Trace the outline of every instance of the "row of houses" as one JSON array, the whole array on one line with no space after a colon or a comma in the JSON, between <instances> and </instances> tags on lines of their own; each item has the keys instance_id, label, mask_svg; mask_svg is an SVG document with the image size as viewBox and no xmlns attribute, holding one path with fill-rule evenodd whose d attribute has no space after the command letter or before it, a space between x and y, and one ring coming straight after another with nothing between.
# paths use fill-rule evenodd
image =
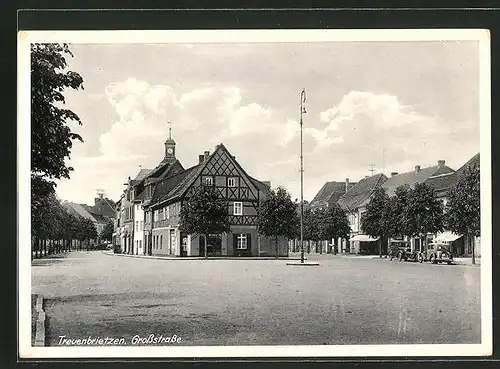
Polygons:
<instances>
[{"instance_id":1,"label":"row of houses","mask_svg":"<svg viewBox=\"0 0 500 369\"><path fill-rule=\"evenodd\" d=\"M62 203L65 208L72 213L92 221L97 230L97 234L100 235L109 221L114 221L116 216L115 203L111 200L105 197L103 193L99 193L98 196L94 200L94 205L90 205L65 201ZM90 240L90 245L99 244L101 241L98 235L98 238ZM76 246L76 240L73 241L73 246Z\"/></svg>"},{"instance_id":2,"label":"row of houses","mask_svg":"<svg viewBox=\"0 0 500 369\"><path fill-rule=\"evenodd\" d=\"M115 245L122 253L167 256L205 256L205 244L209 256L276 256L274 240L259 235L256 226L257 214L259 203L268 195L271 183L257 180L248 174L223 144L217 145L212 153L206 151L198 156L198 163L186 169L176 157L176 143L169 132L169 137L164 144L164 157L154 169L141 169L134 178L129 177L125 184L126 188L116 206L116 218L113 239ZM206 238L202 235L188 234L179 228L180 210L195 189L202 184L214 186L228 203L230 232L226 234L213 234ZM288 256L287 240L279 240L278 256Z\"/></svg>"},{"instance_id":3,"label":"row of houses","mask_svg":"<svg viewBox=\"0 0 500 369\"><path fill-rule=\"evenodd\" d=\"M379 240L364 234L361 229L361 220L375 188L384 187L389 196L394 196L396 188L402 185L408 185L412 188L417 183L425 183L433 187L439 201L446 205L448 192L455 186L465 169L475 165L479 166L480 156L476 154L456 171L446 165L445 160L438 160L436 165L422 168L418 165L411 171L403 173L392 172L389 177L382 173L366 177L357 182L351 182L347 179L341 182L327 182L319 191L310 204L311 209L324 208L336 203L346 211L351 229L351 234L349 240L332 240L339 245L339 251L347 253L360 253L377 254L379 250ZM437 240L452 244L454 255L470 255L474 246L476 255L480 255L480 238L476 237L466 240L460 235L456 235L448 231L436 235L432 234L427 235L427 241L414 238L408 240L413 250L421 250L423 243ZM328 251L326 243L321 250ZM387 245L382 245L383 250L385 254Z\"/></svg>"}]
</instances>

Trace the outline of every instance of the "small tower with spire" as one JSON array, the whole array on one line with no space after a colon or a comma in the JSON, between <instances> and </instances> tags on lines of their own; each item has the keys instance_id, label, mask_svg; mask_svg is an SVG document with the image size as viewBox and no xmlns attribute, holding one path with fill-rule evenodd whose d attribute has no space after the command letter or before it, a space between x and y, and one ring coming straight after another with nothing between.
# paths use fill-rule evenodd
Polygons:
<instances>
[{"instance_id":1,"label":"small tower with spire","mask_svg":"<svg viewBox=\"0 0 500 369\"><path fill-rule=\"evenodd\" d=\"M176 160L175 155L175 148L176 144L174 140L172 138L171 126L171 122L169 120L167 123L169 126L169 137L165 142L165 160L171 161L173 162Z\"/></svg>"}]
</instances>

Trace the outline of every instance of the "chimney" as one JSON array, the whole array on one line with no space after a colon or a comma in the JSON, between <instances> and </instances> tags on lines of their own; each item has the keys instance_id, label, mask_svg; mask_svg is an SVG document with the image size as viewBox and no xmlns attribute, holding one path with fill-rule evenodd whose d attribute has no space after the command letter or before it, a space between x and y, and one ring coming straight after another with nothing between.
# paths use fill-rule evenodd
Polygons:
<instances>
[{"instance_id":1,"label":"chimney","mask_svg":"<svg viewBox=\"0 0 500 369\"><path fill-rule=\"evenodd\" d=\"M204 151L204 158L205 160L209 157L210 153L209 151Z\"/></svg>"},{"instance_id":2,"label":"chimney","mask_svg":"<svg viewBox=\"0 0 500 369\"><path fill-rule=\"evenodd\" d=\"M204 155L199 155L199 163L202 163L204 160Z\"/></svg>"},{"instance_id":3,"label":"chimney","mask_svg":"<svg viewBox=\"0 0 500 369\"><path fill-rule=\"evenodd\" d=\"M445 160L438 160L438 167L440 168L444 166L445 166Z\"/></svg>"},{"instance_id":4,"label":"chimney","mask_svg":"<svg viewBox=\"0 0 500 369\"><path fill-rule=\"evenodd\" d=\"M345 183L345 191L346 193L349 189L349 178L346 178Z\"/></svg>"},{"instance_id":5,"label":"chimney","mask_svg":"<svg viewBox=\"0 0 500 369\"><path fill-rule=\"evenodd\" d=\"M419 173L421 169L420 165L416 165L415 168L415 173Z\"/></svg>"},{"instance_id":6,"label":"chimney","mask_svg":"<svg viewBox=\"0 0 500 369\"><path fill-rule=\"evenodd\" d=\"M392 172L390 173L391 177L398 175L398 172Z\"/></svg>"},{"instance_id":7,"label":"chimney","mask_svg":"<svg viewBox=\"0 0 500 369\"><path fill-rule=\"evenodd\" d=\"M236 158L233 154L232 156L232 159L235 160L236 160Z\"/></svg>"}]
</instances>

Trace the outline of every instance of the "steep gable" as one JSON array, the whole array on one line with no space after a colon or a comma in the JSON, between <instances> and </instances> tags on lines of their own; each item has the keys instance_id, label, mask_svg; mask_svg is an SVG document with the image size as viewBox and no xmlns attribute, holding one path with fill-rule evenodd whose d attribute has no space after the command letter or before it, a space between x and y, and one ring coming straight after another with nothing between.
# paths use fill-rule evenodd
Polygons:
<instances>
[{"instance_id":1,"label":"steep gable","mask_svg":"<svg viewBox=\"0 0 500 369\"><path fill-rule=\"evenodd\" d=\"M363 205L368 201L372 194L374 190L382 185L387 179L385 175L381 173L375 175L363 178L358 182L351 188L338 200L338 204L344 209L349 210L354 210Z\"/></svg>"},{"instance_id":2,"label":"steep gable","mask_svg":"<svg viewBox=\"0 0 500 369\"><path fill-rule=\"evenodd\" d=\"M203 176L237 176L242 179L241 184L247 191L249 199L258 199L258 189L256 185L223 144L218 144L214 152L197 165L190 168L181 173L176 177L173 176L165 178L166 183L161 187L157 189L158 193L155 192L155 198L152 202L156 205L160 202L169 201L173 201L186 195L195 186L201 184Z\"/></svg>"}]
</instances>

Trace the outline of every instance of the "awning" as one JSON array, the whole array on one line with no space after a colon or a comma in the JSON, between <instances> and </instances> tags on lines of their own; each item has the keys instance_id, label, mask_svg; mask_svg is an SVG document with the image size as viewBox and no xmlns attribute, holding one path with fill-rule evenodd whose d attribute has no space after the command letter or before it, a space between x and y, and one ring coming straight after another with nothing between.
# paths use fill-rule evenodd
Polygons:
<instances>
[{"instance_id":1,"label":"awning","mask_svg":"<svg viewBox=\"0 0 500 369\"><path fill-rule=\"evenodd\" d=\"M374 242L379 240L379 238L372 238L371 236L365 235L357 235L349 239L349 241L353 241L370 242Z\"/></svg>"},{"instance_id":2,"label":"awning","mask_svg":"<svg viewBox=\"0 0 500 369\"><path fill-rule=\"evenodd\" d=\"M463 236L461 235L456 235L449 231L445 231L445 232L438 234L434 240L434 241L443 242L453 242Z\"/></svg>"}]
</instances>

